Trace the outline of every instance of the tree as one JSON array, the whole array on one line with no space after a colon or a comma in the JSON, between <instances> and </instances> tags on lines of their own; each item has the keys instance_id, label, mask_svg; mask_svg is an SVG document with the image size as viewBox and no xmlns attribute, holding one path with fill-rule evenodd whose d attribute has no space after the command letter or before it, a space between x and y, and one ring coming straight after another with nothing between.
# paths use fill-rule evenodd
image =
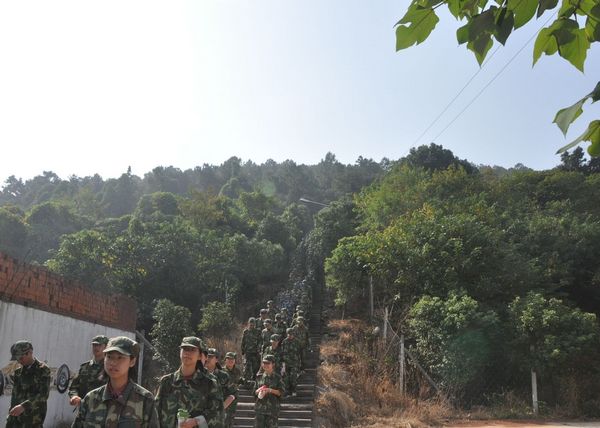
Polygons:
<instances>
[{"instance_id":1,"label":"tree","mask_svg":"<svg viewBox=\"0 0 600 428\"><path fill-rule=\"evenodd\" d=\"M182 338L194 334L191 325L191 313L187 308L173 304L172 302L166 299L157 300L153 313L153 318L155 322L150 333L152 340L152 344L159 354L158 358L166 367L166 371L174 371L180 364L178 351Z\"/></svg>"},{"instance_id":2,"label":"tree","mask_svg":"<svg viewBox=\"0 0 600 428\"><path fill-rule=\"evenodd\" d=\"M495 40L504 45L512 32L528 23L535 14L538 18L558 7L559 0L510 0L499 2L452 0L413 0L404 16L396 23L396 51L401 50L422 42L428 38L439 20L435 12L438 7L446 5L451 14L458 20L466 19L467 23L457 30L457 40L475 54L477 61L481 65ZM600 42L600 4L594 0L562 0L556 19L547 27L540 31L535 42L533 54L534 65L542 54L552 55L557 53L583 72L588 50L592 43ZM582 107L588 99L594 102L600 100L600 81L593 90L574 104L559 111L553 120L565 135L570 125L582 112ZM593 120L584 133L569 144L559 150L560 153L584 141L589 141L588 153L593 156L600 156L600 120Z\"/></svg>"},{"instance_id":3,"label":"tree","mask_svg":"<svg viewBox=\"0 0 600 428\"><path fill-rule=\"evenodd\" d=\"M201 308L202 319L198 327L199 331L205 335L216 336L225 336L234 326L234 321L230 306L224 302L213 301Z\"/></svg>"}]
</instances>

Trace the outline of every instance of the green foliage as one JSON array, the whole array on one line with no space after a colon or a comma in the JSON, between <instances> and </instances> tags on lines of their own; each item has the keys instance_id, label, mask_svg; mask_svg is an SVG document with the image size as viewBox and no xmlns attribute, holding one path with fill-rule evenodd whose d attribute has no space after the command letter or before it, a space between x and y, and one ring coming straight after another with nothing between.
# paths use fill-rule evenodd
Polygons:
<instances>
[{"instance_id":1,"label":"green foliage","mask_svg":"<svg viewBox=\"0 0 600 428\"><path fill-rule=\"evenodd\" d=\"M546 298L541 293L531 292L524 297L516 297L509 307L514 338L514 349L519 351L530 366L542 370L549 368L561 366L565 368L576 361L575 357L586 354L598 346L598 332L596 316L564 304L559 298Z\"/></svg>"},{"instance_id":2,"label":"green foliage","mask_svg":"<svg viewBox=\"0 0 600 428\"><path fill-rule=\"evenodd\" d=\"M203 334L215 337L224 336L233 328L235 324L231 309L229 305L222 302L214 301L209 303L201 308L202 319L197 329Z\"/></svg>"},{"instance_id":3,"label":"green foliage","mask_svg":"<svg viewBox=\"0 0 600 428\"><path fill-rule=\"evenodd\" d=\"M191 327L191 313L187 308L173 304L172 302L166 299L162 299L157 301L152 314L154 325L150 333L152 340L152 344L158 353L157 358L164 364L167 371L173 371L180 365L179 354L179 346L183 337L193 335L193 331Z\"/></svg>"},{"instance_id":4,"label":"green foliage","mask_svg":"<svg viewBox=\"0 0 600 428\"><path fill-rule=\"evenodd\" d=\"M401 50L422 42L430 35L439 20L435 14L434 9L444 4L457 20L466 19L467 23L457 30L457 39L460 45L466 43L467 48L473 52L480 66L494 43L494 39L504 45L513 31L529 23L537 12L537 18L558 7L558 0L510 0L494 4L486 1L466 0L412 0L405 15L396 25L396 51ZM588 51L593 43L600 41L600 4L594 0L562 0L557 17L550 25L539 32L533 49L533 64L537 62L542 54L553 55L557 53L579 70L583 72ZM600 81L594 91L570 107L560 110L554 120L565 135L569 126L581 113L581 108L587 99L592 98L595 102L600 95ZM560 149L559 153L585 141L591 142L588 151L592 156L600 156L600 121L596 120L591 122L583 134L566 146Z\"/></svg>"},{"instance_id":5,"label":"green foliage","mask_svg":"<svg viewBox=\"0 0 600 428\"><path fill-rule=\"evenodd\" d=\"M420 361L425 363L435 376L442 380L442 386L458 391L462 391L489 370L493 355L498 352L499 320L495 312L483 310L477 301L466 295L461 296L451 293L446 300L439 297L424 296L413 305L410 311L408 324L415 341L415 349Z\"/></svg>"},{"instance_id":6,"label":"green foliage","mask_svg":"<svg viewBox=\"0 0 600 428\"><path fill-rule=\"evenodd\" d=\"M0 208L0 251L7 253L14 257L18 257L22 258L26 256L28 250L27 246L29 231L29 227L24 221L23 217L7 207Z\"/></svg>"}]
</instances>

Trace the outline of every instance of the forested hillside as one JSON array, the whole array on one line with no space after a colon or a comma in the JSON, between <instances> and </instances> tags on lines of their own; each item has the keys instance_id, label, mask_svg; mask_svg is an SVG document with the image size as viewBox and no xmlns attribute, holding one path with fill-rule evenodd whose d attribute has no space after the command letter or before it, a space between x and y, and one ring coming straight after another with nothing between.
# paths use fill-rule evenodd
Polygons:
<instances>
[{"instance_id":1,"label":"forested hillside","mask_svg":"<svg viewBox=\"0 0 600 428\"><path fill-rule=\"evenodd\" d=\"M325 281L345 315L368 319L365 301L370 281L374 284L376 317L387 307L391 324L406 334L411 348L436 381L460 399L480 401L485 393L513 389L527 392L529 371L533 368L545 378L546 396L558 401L567 392L558 385L573 381L568 392L575 396L570 402L589 413L600 407L593 383L600 378L598 322L600 311L600 178L597 159L586 160L581 149L563 154L561 164L552 170L534 171L520 164L513 168L477 166L434 144L416 148L399 161L359 159L352 165L341 164L331 152L316 166L269 162L259 165L233 157L220 166L205 165L191 170L159 167L139 178L130 171L113 180L91 177L62 179L50 171L27 181L9 176L0 194L0 250L28 262L43 264L52 270L95 287L105 287L127 293L139 301L138 325L151 330L156 303L164 298L189 309L194 322L200 322L203 308L211 307L214 313L248 315L239 308L255 311L261 298L272 297L301 280Z\"/></svg>"}]
</instances>

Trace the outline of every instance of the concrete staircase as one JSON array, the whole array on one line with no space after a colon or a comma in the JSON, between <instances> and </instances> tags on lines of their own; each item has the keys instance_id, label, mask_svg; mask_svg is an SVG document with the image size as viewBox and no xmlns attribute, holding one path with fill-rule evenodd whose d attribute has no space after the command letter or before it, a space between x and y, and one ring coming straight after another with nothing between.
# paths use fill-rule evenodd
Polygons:
<instances>
[{"instance_id":1,"label":"concrete staircase","mask_svg":"<svg viewBox=\"0 0 600 428\"><path fill-rule=\"evenodd\" d=\"M307 353L305 372L300 375L298 382L297 397L287 397L282 400L279 418L279 427L313 427L313 404L315 395L316 373L319 362L319 347L321 340L321 317L322 303L320 293L315 293L313 305L310 312L309 330L312 352ZM238 395L238 403L233 427L244 428L254 427L254 405L255 399L251 390L241 388Z\"/></svg>"}]
</instances>

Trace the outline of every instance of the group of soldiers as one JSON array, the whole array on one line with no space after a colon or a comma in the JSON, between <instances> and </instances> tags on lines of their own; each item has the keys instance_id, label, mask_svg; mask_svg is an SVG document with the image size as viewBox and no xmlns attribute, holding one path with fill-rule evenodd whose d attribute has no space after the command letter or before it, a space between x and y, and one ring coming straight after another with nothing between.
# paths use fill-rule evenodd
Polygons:
<instances>
[{"instance_id":1,"label":"group of soldiers","mask_svg":"<svg viewBox=\"0 0 600 428\"><path fill-rule=\"evenodd\" d=\"M300 304L290 320L286 310L279 311L270 300L266 309L261 310L259 318L250 318L242 338L242 352L244 359L244 372L236 366L236 352L226 352L223 367L220 363L218 350L207 347L200 337L183 337L180 347L181 366L178 370L161 378L155 395L134 382L136 363L139 353L139 345L131 339L123 336L110 338L99 334L91 340L93 359L82 364L69 387L69 403L76 408L77 416L72 426L76 428L135 426L144 427L197 427L207 428L232 427L237 404L239 386L253 389L255 397L255 427L276 427L281 399L287 394L296 396L297 379L304 363L304 355L309 346L308 332L305 324L304 307ZM51 378L50 368L34 357L32 344L28 341L19 341L11 346L11 359L19 362L21 366L14 372L11 402L6 428L42 428L45 419Z\"/></svg>"},{"instance_id":2,"label":"group of soldiers","mask_svg":"<svg viewBox=\"0 0 600 428\"><path fill-rule=\"evenodd\" d=\"M260 310L259 318L250 317L243 333L241 347L242 354L244 358L244 377L247 382L251 382L263 373L260 365L261 359L268 355L272 355L274 359L274 372L282 377L285 388L285 395L297 396L297 381L299 376L304 369L306 354L310 348L310 344L305 312L305 308L302 304L297 306L294 316L290 319L285 308L280 311L276 308L272 300L268 300L266 308Z\"/></svg>"}]
</instances>

